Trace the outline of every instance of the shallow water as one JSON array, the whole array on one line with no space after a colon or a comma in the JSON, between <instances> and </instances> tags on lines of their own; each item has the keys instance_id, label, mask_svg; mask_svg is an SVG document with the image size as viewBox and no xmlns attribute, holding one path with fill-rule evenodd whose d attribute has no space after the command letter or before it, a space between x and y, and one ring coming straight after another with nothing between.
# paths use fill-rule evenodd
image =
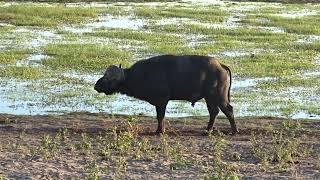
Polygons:
<instances>
[{"instance_id":1,"label":"shallow water","mask_svg":"<svg viewBox=\"0 0 320 180\"><path fill-rule=\"evenodd\" d=\"M251 54L250 52L240 51L235 50L233 51L226 51L219 53L223 56L232 57L239 57L251 55Z\"/></svg>"},{"instance_id":2,"label":"shallow water","mask_svg":"<svg viewBox=\"0 0 320 180\"><path fill-rule=\"evenodd\" d=\"M300 111L296 113L291 117L294 119L320 119L320 115L312 115L307 113L303 111Z\"/></svg>"},{"instance_id":3,"label":"shallow water","mask_svg":"<svg viewBox=\"0 0 320 180\"><path fill-rule=\"evenodd\" d=\"M320 41L320 35L308 35L306 36L305 36L302 38L296 41L298 43L309 43L307 44L313 43L317 41Z\"/></svg>"},{"instance_id":4,"label":"shallow water","mask_svg":"<svg viewBox=\"0 0 320 180\"><path fill-rule=\"evenodd\" d=\"M155 108L146 102L122 95L105 96L97 93L93 90L93 85L96 80L100 78L103 74L92 74L69 71L58 74L57 77L71 78L80 80L79 84L67 84L58 85L46 80L41 80L36 82L28 81L18 81L10 79L0 78L0 113L23 114L45 114L81 111L98 112L105 112L117 114L141 114L155 116ZM122 40L99 37L89 38L83 35L83 33L96 31L100 28L128 29L138 31L144 31L143 27L152 21L156 25L192 23L210 28L235 28L242 27L241 18L245 16L244 12L254 10L266 6L280 6L280 4L274 3L270 4L264 3L237 3L231 4L224 1L213 1L209 0L195 1L189 1L187 0L180 3L136 3L134 6L173 6L177 4L188 7L192 7L198 5L205 8L209 5L214 5L230 12L230 17L227 17L225 21L220 23L206 23L185 18L166 18L159 20L136 19L132 16L115 16L102 14L95 20L86 24L72 26L68 25L59 28L59 30L70 32L79 36L74 40L70 40L65 37L56 30L49 30L40 28L22 27L17 27L8 38L4 38L0 44L0 50L10 47L18 47L22 46L31 48L33 52L24 60L18 61L17 66L41 66L41 61L49 57L40 49L51 43L59 42L68 43L78 43L83 44L90 43L107 45L111 43L117 44L119 48L126 49L130 49L138 57L147 55L140 55L137 49L143 47L142 41L136 48ZM288 101L292 100L299 105L307 104L316 101L320 101L320 97L313 97L313 88L289 88L280 92L274 91L266 93L260 90L256 87L259 82L275 80L269 77L261 78L242 78L235 76L232 82L231 95L236 97L240 94L262 93L249 99L241 98L235 98L231 103L234 107L236 117L249 116L270 116L285 117L279 109L287 105L280 104L265 103L274 100ZM170 101L167 107L166 116L171 117L196 116L207 116L208 114L206 105L204 101L197 102L193 108L189 102L179 101ZM250 56L251 52L247 49L240 49L231 51L224 51L217 53L219 56L232 57L239 57ZM186 38L188 43L186 46L195 47L205 42L206 35L192 35L188 34ZM290 116L297 119L304 118L309 118L320 119L319 115L309 114L304 111L298 110ZM311 43L320 40L318 35L303 36L297 43ZM98 7L108 6L111 4L99 3L74 3L66 6L85 6ZM284 30L278 27L269 27L245 26L248 28L265 29L276 33L284 33ZM12 37L17 37L23 34L28 34L28 39L20 43L12 40ZM320 76L319 71L314 72L306 72L301 76ZM309 15L313 13L305 12L300 11L298 16L290 16L293 18ZM114 4L125 6L128 10L134 4L118 3ZM317 56L314 62L319 65L320 60ZM264 50L254 50L254 54L257 54ZM76 95L67 95L74 90ZM287 16L284 12L281 16ZM184 36L182 33L178 36Z\"/></svg>"},{"instance_id":5,"label":"shallow water","mask_svg":"<svg viewBox=\"0 0 320 180\"><path fill-rule=\"evenodd\" d=\"M126 114L124 115L140 114L154 116L156 115L154 106L151 105L146 102L122 95L118 95L106 96L98 93L93 90L93 84L102 75L93 75L93 76L74 73L66 73L61 76L76 78L84 82L91 83L91 85L81 97L62 98L57 95L66 91L73 89L72 85L69 87L56 85L45 91L49 94L44 93L41 89L31 91L28 87L33 85L35 89L43 87L41 84L46 82L20 82L0 83L3 85L0 87L1 97L0 95L1 102L0 103L1 113L20 114L28 114L32 115L39 114L88 111L89 112L104 112L116 114ZM268 97L262 96L250 101L241 101L233 100L231 104L234 106L235 114L236 117L249 116L277 116L282 117L280 112L274 111L275 107L272 105L264 107L260 107L256 110L252 110L252 107L263 102ZM198 101L193 108L190 102L182 101L170 101L167 107L166 113L166 117L206 116L208 116L208 112L204 101ZM231 95L239 90L244 91L252 91L257 82L270 80L273 78L260 78L256 79L233 80L232 89ZM282 99L285 100L288 94L296 94L292 96L299 96L300 90L295 89L277 95L277 98L283 95ZM313 115L306 113L293 116L299 118L315 118L319 116ZM100 97L92 103L85 103L95 97ZM301 100L301 104L310 100L304 98Z\"/></svg>"},{"instance_id":6,"label":"shallow water","mask_svg":"<svg viewBox=\"0 0 320 180\"><path fill-rule=\"evenodd\" d=\"M317 15L318 13L318 11L311 11L307 9L299 11L296 11L290 12L278 14L277 15L282 17L289 18L297 18L307 16Z\"/></svg>"},{"instance_id":7,"label":"shallow water","mask_svg":"<svg viewBox=\"0 0 320 180\"><path fill-rule=\"evenodd\" d=\"M145 21L141 19L135 19L134 17L128 16L120 16L104 15L100 15L98 19L94 22L91 22L86 24L82 26L64 26L63 30L74 33L87 33L92 32L96 29L101 28L116 28L127 29L136 30L140 29L145 25Z\"/></svg>"},{"instance_id":8,"label":"shallow water","mask_svg":"<svg viewBox=\"0 0 320 180\"><path fill-rule=\"evenodd\" d=\"M16 66L20 67L25 66L34 67L38 67L42 66L41 62L45 59L49 57L50 56L40 53L38 54L32 54L26 59L18 61L17 60Z\"/></svg>"}]
</instances>

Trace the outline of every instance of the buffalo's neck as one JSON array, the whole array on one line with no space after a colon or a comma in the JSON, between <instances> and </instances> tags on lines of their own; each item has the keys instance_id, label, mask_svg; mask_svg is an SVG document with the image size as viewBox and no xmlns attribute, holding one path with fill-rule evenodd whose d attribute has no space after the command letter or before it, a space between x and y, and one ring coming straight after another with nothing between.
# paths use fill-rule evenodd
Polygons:
<instances>
[{"instance_id":1,"label":"buffalo's neck","mask_svg":"<svg viewBox=\"0 0 320 180\"><path fill-rule=\"evenodd\" d=\"M129 96L133 96L132 92L132 88L131 90L129 83L130 85L130 79L127 77L130 77L130 69L123 69L124 71L124 77L125 77L123 82L121 84L119 88L119 92L122 94L128 95Z\"/></svg>"}]
</instances>

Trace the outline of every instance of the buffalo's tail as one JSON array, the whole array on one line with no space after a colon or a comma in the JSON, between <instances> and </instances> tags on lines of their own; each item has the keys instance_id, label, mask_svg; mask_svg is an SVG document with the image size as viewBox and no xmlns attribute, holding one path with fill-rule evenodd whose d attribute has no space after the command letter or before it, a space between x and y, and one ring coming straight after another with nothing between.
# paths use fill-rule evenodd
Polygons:
<instances>
[{"instance_id":1,"label":"buffalo's tail","mask_svg":"<svg viewBox=\"0 0 320 180\"><path fill-rule=\"evenodd\" d=\"M232 81L232 76L231 71L229 67L223 64L220 65L224 68L224 69L228 71L230 80L230 83L228 91L228 100L230 103L230 93Z\"/></svg>"}]
</instances>

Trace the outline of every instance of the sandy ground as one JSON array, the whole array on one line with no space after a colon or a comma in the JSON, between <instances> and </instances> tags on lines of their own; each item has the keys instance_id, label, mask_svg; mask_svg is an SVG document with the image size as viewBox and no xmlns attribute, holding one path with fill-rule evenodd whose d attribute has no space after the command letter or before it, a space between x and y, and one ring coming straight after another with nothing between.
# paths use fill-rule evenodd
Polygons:
<instances>
[{"instance_id":1,"label":"sandy ground","mask_svg":"<svg viewBox=\"0 0 320 180\"><path fill-rule=\"evenodd\" d=\"M187 162L186 167L175 170L170 169L173 159L164 156L160 151L152 149L156 153L147 158L135 158L129 153L124 156L126 160L126 168L118 171L119 167L116 162L116 153L112 155L111 159L107 159L99 155L97 142L100 137L109 138L105 135L112 132L116 126L118 134L128 131L128 116L113 116L106 114L72 113L63 115L23 116L0 114L0 178L17 179L84 179L93 174L92 162L95 162L100 171L96 174L102 179L203 179L215 173L214 166L214 153L212 147L212 139L204 134L207 121L207 117L171 118L166 121L166 133L169 145L180 144L179 152ZM260 160L253 155L251 139L253 133L262 136L257 136L261 142L267 143L272 141L271 126L276 127L280 126L285 119L265 118L245 118L236 120L241 132L235 136L227 135L230 130L227 120L219 118L216 125L225 135L226 145L222 153L222 160L233 167L239 177L245 179L320 179L319 167L320 161L316 159L320 151L320 120L304 120L300 121L302 127L294 131L304 147L308 147L310 151L307 156L299 156L283 170L276 169L276 162L268 164L267 168L263 168ZM135 128L135 138L139 140L146 139L156 147L162 143L163 137L155 136L156 120L152 117L139 116L134 118L137 122L129 128ZM46 159L39 149L46 135L53 137L63 130L68 131L68 141L59 141L57 150ZM87 135L92 145L88 153L78 150L83 138L83 134ZM237 154L240 158L233 158Z\"/></svg>"}]
</instances>

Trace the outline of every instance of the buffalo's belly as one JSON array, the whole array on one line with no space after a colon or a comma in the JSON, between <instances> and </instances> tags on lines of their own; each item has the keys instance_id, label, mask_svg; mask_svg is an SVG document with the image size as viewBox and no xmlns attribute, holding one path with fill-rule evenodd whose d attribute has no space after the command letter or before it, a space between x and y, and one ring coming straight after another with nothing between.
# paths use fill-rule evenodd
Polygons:
<instances>
[{"instance_id":1,"label":"buffalo's belly","mask_svg":"<svg viewBox=\"0 0 320 180\"><path fill-rule=\"evenodd\" d=\"M170 100L185 100L193 103L198 101L199 100L203 98L203 94L199 91L193 91L195 92L185 93L181 93L183 92L173 94L171 95Z\"/></svg>"}]
</instances>

